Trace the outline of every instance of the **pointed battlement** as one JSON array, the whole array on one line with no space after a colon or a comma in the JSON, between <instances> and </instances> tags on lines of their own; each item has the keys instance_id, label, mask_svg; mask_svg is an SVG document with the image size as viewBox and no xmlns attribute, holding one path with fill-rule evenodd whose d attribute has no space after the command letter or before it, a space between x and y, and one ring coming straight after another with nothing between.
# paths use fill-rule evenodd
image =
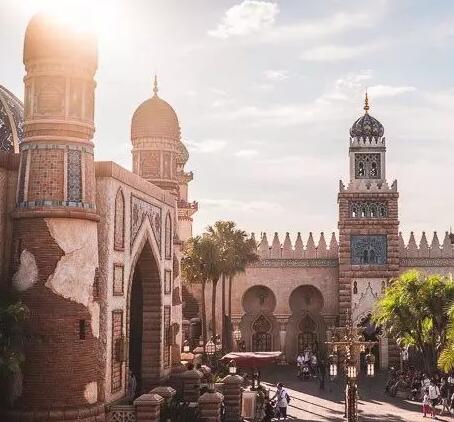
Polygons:
<instances>
[{"instance_id":1,"label":"pointed battlement","mask_svg":"<svg viewBox=\"0 0 454 422\"><path fill-rule=\"evenodd\" d=\"M321 232L317 244L311 231L308 235L305 244L302 239L301 233L298 233L293 246L290 234L287 232L282 243L277 232L273 235L273 240L270 247L266 233L263 233L257 248L257 252L261 260L266 259L337 259L338 255L338 242L335 233L333 232L330 239L329 248L323 232Z\"/></svg>"},{"instance_id":2,"label":"pointed battlement","mask_svg":"<svg viewBox=\"0 0 454 422\"><path fill-rule=\"evenodd\" d=\"M401 232L399 235L400 258L454 258L454 245L452 242L452 237L449 232L445 233L443 242L441 245L439 239L437 232L433 233L430 244L430 246L425 232L423 232L418 243L413 232L411 232L408 243L406 245Z\"/></svg>"},{"instance_id":3,"label":"pointed battlement","mask_svg":"<svg viewBox=\"0 0 454 422\"><path fill-rule=\"evenodd\" d=\"M366 136L368 137L351 137L350 140L350 147L386 147L386 138L384 137L376 137L372 136L370 137Z\"/></svg>"}]
</instances>

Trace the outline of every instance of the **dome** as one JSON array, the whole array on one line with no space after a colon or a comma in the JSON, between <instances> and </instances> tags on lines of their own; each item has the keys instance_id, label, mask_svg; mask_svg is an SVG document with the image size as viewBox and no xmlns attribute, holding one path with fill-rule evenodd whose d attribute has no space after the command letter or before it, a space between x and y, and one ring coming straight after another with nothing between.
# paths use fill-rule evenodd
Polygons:
<instances>
[{"instance_id":1,"label":"dome","mask_svg":"<svg viewBox=\"0 0 454 422\"><path fill-rule=\"evenodd\" d=\"M96 37L90 32L72 28L53 16L43 13L38 13L32 17L26 29L24 43L24 64L31 60L40 59L59 59L63 58L80 63L90 64L95 67L97 66L97 48Z\"/></svg>"},{"instance_id":2,"label":"dome","mask_svg":"<svg viewBox=\"0 0 454 422\"><path fill-rule=\"evenodd\" d=\"M189 158L189 153L185 145L180 141L178 144L177 149L178 147L177 159L177 163L185 165Z\"/></svg>"},{"instance_id":3,"label":"dome","mask_svg":"<svg viewBox=\"0 0 454 422\"><path fill-rule=\"evenodd\" d=\"M131 138L133 139L152 137L157 137L168 138L176 140L180 140L180 128L177 115L172 107L158 96L157 82L155 77L154 95L139 106L133 114L131 128Z\"/></svg>"},{"instance_id":4,"label":"dome","mask_svg":"<svg viewBox=\"0 0 454 422\"><path fill-rule=\"evenodd\" d=\"M350 136L353 138L379 138L383 137L384 133L384 128L382 124L368 113L369 108L368 101L367 93L366 92L365 104L364 108L365 114L357 120L354 123L350 130Z\"/></svg>"},{"instance_id":5,"label":"dome","mask_svg":"<svg viewBox=\"0 0 454 422\"><path fill-rule=\"evenodd\" d=\"M19 143L23 140L24 134L23 128L24 116L24 108L22 102L17 97L4 87L0 85L0 151L19 152Z\"/></svg>"}]
</instances>

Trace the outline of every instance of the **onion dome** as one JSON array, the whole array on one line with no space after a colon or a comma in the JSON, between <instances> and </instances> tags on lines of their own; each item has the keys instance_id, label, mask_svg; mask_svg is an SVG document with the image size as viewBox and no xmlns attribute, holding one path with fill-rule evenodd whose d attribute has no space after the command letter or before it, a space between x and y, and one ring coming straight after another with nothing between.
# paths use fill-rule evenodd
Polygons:
<instances>
[{"instance_id":1,"label":"onion dome","mask_svg":"<svg viewBox=\"0 0 454 422\"><path fill-rule=\"evenodd\" d=\"M166 138L180 141L180 128L177 115L173 108L165 101L158 96L157 78L155 76L154 86L153 90L154 94L151 98L142 103L133 114L131 128L131 138L134 140L140 138Z\"/></svg>"},{"instance_id":2,"label":"onion dome","mask_svg":"<svg viewBox=\"0 0 454 422\"><path fill-rule=\"evenodd\" d=\"M24 134L23 130L24 114L24 107L21 101L17 97L4 87L0 85L0 150L10 152L19 152L19 143L23 140Z\"/></svg>"},{"instance_id":3,"label":"onion dome","mask_svg":"<svg viewBox=\"0 0 454 422\"><path fill-rule=\"evenodd\" d=\"M61 60L62 58L71 61L88 65L97 66L97 44L95 35L89 31L75 28L56 17L43 13L38 13L32 17L28 25L25 33L24 48L24 64L37 59L42 59Z\"/></svg>"},{"instance_id":4,"label":"onion dome","mask_svg":"<svg viewBox=\"0 0 454 422\"><path fill-rule=\"evenodd\" d=\"M383 137L384 133L384 128L382 124L368 113L369 110L368 97L366 92L364 111L365 109L365 114L357 120L355 122L350 130L350 136L353 138L379 138Z\"/></svg>"}]
</instances>

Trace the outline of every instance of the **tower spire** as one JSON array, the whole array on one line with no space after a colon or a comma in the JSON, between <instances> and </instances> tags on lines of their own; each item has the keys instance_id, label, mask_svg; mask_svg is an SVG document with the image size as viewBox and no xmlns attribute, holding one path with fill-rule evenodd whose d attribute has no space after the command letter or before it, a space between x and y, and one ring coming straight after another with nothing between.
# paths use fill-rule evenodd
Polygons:
<instances>
[{"instance_id":1,"label":"tower spire","mask_svg":"<svg viewBox=\"0 0 454 422\"><path fill-rule=\"evenodd\" d=\"M369 103L367 89L365 95L365 99L364 110L366 114L367 114L370 107L369 108Z\"/></svg>"},{"instance_id":2,"label":"tower spire","mask_svg":"<svg viewBox=\"0 0 454 422\"><path fill-rule=\"evenodd\" d=\"M155 73L154 80L154 84L153 91L154 95L156 95L157 97L158 89L158 85L157 76Z\"/></svg>"}]
</instances>

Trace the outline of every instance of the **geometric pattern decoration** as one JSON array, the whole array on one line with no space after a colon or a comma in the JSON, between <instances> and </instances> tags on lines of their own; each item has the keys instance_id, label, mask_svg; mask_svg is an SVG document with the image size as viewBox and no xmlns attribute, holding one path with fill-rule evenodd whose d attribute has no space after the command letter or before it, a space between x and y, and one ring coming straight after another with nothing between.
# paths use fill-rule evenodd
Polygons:
<instances>
[{"instance_id":1,"label":"geometric pattern decoration","mask_svg":"<svg viewBox=\"0 0 454 422\"><path fill-rule=\"evenodd\" d=\"M172 272L169 270L165 270L164 275L164 293L167 294L171 293L172 287Z\"/></svg>"},{"instance_id":2,"label":"geometric pattern decoration","mask_svg":"<svg viewBox=\"0 0 454 422\"><path fill-rule=\"evenodd\" d=\"M24 108L22 102L13 94L4 87L0 85L0 151L18 152L19 144L23 139L24 135L23 127L24 119Z\"/></svg>"},{"instance_id":3,"label":"geometric pattern decoration","mask_svg":"<svg viewBox=\"0 0 454 422\"><path fill-rule=\"evenodd\" d=\"M269 321L262 315L260 315L254 322L252 327L255 332L269 332L271 329L271 325Z\"/></svg>"},{"instance_id":4,"label":"geometric pattern decoration","mask_svg":"<svg viewBox=\"0 0 454 422\"><path fill-rule=\"evenodd\" d=\"M131 220L130 229L131 233L130 238L130 244L132 246L141 227L144 220L147 218L151 226L154 236L160 252L161 250L161 208L147 202L131 194Z\"/></svg>"},{"instance_id":5,"label":"geometric pattern decoration","mask_svg":"<svg viewBox=\"0 0 454 422\"><path fill-rule=\"evenodd\" d=\"M123 314L123 310L113 310L112 313L112 336L111 371L111 391L112 393L120 390L122 386L122 369L123 365L120 356L120 351L122 336Z\"/></svg>"},{"instance_id":6,"label":"geometric pattern decoration","mask_svg":"<svg viewBox=\"0 0 454 422\"><path fill-rule=\"evenodd\" d=\"M113 295L116 296L122 296L124 293L124 266L120 264L114 264L113 279Z\"/></svg>"},{"instance_id":7,"label":"geometric pattern decoration","mask_svg":"<svg viewBox=\"0 0 454 422\"><path fill-rule=\"evenodd\" d=\"M358 119L357 119L350 130L350 136L353 138L373 138L377 139L383 137L384 133L384 128L382 124L376 119L367 113L366 113Z\"/></svg>"},{"instance_id":8,"label":"geometric pattern decoration","mask_svg":"<svg viewBox=\"0 0 454 422\"><path fill-rule=\"evenodd\" d=\"M114 231L114 250L124 250L125 220L125 202L123 193L121 189L119 189L116 196L115 203L115 208Z\"/></svg>"},{"instance_id":9,"label":"geometric pattern decoration","mask_svg":"<svg viewBox=\"0 0 454 422\"><path fill-rule=\"evenodd\" d=\"M387 262L387 235L351 235L351 265L385 265Z\"/></svg>"},{"instance_id":10,"label":"geometric pattern decoration","mask_svg":"<svg viewBox=\"0 0 454 422\"><path fill-rule=\"evenodd\" d=\"M381 179L381 159L380 154L376 153L371 153L367 154L363 153L355 153L355 177L358 179Z\"/></svg>"},{"instance_id":11,"label":"geometric pattern decoration","mask_svg":"<svg viewBox=\"0 0 454 422\"><path fill-rule=\"evenodd\" d=\"M350 203L350 216L353 218L386 218L388 214L387 206L387 202L356 201Z\"/></svg>"},{"instance_id":12,"label":"geometric pattern decoration","mask_svg":"<svg viewBox=\"0 0 454 422\"><path fill-rule=\"evenodd\" d=\"M163 355L164 363L164 367L166 368L170 367L170 354L171 334L170 330L171 320L171 307L169 306L164 306L164 357Z\"/></svg>"},{"instance_id":13,"label":"geometric pattern decoration","mask_svg":"<svg viewBox=\"0 0 454 422\"><path fill-rule=\"evenodd\" d=\"M67 195L68 201L77 202L81 202L82 198L82 186L81 163L81 151L77 150L69 149L67 152Z\"/></svg>"},{"instance_id":14,"label":"geometric pattern decoration","mask_svg":"<svg viewBox=\"0 0 454 422\"><path fill-rule=\"evenodd\" d=\"M172 257L172 220L169 212L167 214L165 222L165 258L167 259L171 259Z\"/></svg>"}]
</instances>

